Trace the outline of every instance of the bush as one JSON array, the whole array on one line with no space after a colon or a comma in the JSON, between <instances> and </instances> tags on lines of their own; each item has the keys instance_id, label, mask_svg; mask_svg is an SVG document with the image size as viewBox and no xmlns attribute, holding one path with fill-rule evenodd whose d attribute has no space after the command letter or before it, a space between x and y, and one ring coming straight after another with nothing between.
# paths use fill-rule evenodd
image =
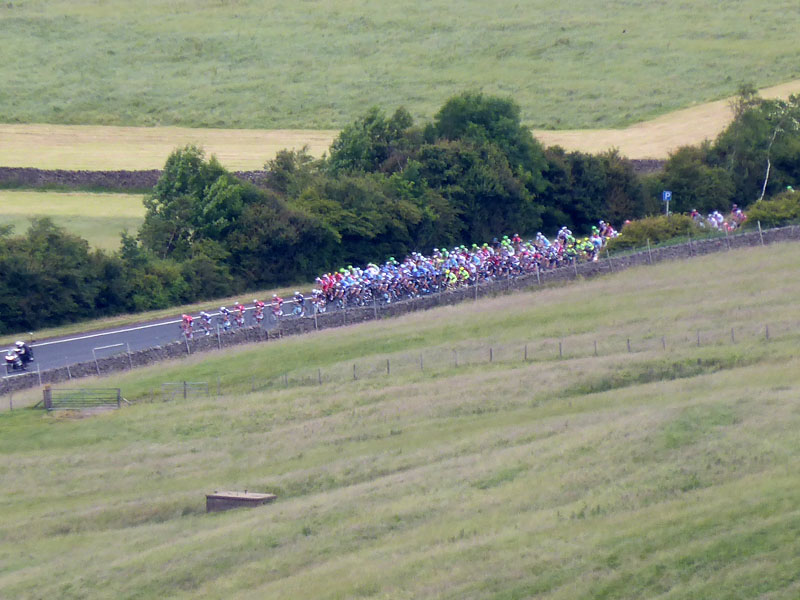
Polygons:
<instances>
[{"instance_id":1,"label":"bush","mask_svg":"<svg viewBox=\"0 0 800 600\"><path fill-rule=\"evenodd\" d=\"M688 215L674 215L650 217L630 222L623 226L619 237L610 240L608 246L610 250L626 249L644 246L648 243L655 244L691 234L695 235L700 232L699 228Z\"/></svg>"},{"instance_id":2,"label":"bush","mask_svg":"<svg viewBox=\"0 0 800 600\"><path fill-rule=\"evenodd\" d=\"M754 228L759 221L762 227L774 227L800 221L800 192L788 190L767 200L757 201L746 210L748 217L746 225Z\"/></svg>"}]
</instances>

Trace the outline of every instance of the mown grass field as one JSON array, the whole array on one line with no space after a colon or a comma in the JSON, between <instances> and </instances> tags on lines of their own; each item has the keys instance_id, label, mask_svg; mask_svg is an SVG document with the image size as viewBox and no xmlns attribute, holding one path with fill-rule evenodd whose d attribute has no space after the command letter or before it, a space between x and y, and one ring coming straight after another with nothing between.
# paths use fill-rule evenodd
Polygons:
<instances>
[{"instance_id":1,"label":"mown grass field","mask_svg":"<svg viewBox=\"0 0 800 600\"><path fill-rule=\"evenodd\" d=\"M121 411L78 419L22 410L1 414L0 596L19 598L423 598L796 598L800 590L800 475L795 467L800 457L797 342L800 336L795 269L796 243L632 270L576 285L510 296L190 359L99 381L98 386L121 385L127 398L142 400L164 381L221 379L221 397L136 404ZM426 356L426 369L249 394L249 379L319 367L326 371L419 356ZM205 515L204 494L219 488L277 492L279 501L264 508ZM536 351L529 362L503 355L490 365L450 365L451 350L483 352L488 347L520 350L526 342ZM562 360L553 349L560 339L566 351ZM763 324L771 324L772 338L765 340Z\"/></svg>"},{"instance_id":2,"label":"mown grass field","mask_svg":"<svg viewBox=\"0 0 800 600\"><path fill-rule=\"evenodd\" d=\"M50 217L54 223L87 240L91 246L107 250L118 250L120 245L120 233L127 229L130 233L135 235L144 218L145 210L142 202L143 194L122 194L78 192L32 191L24 190L0 190L0 225L13 225L15 234L22 234L28 229L31 219L37 217Z\"/></svg>"},{"instance_id":3,"label":"mown grass field","mask_svg":"<svg viewBox=\"0 0 800 600\"><path fill-rule=\"evenodd\" d=\"M204 148L207 154L215 156L230 170L259 170L281 150L306 148L313 156L320 157L327 152L338 132L334 130L276 130L198 129L171 127L136 127L34 124L0 124L0 164L9 167L27 167L76 170L161 169L172 150L187 144L195 144ZM665 159L680 146L698 144L707 139L713 139L729 124L733 114L729 98L676 111L620 129L562 130L533 130L534 135L546 146L559 145L568 150L599 153L614 147L629 158L650 158ZM800 92L800 80L759 90L763 98L784 98Z\"/></svg>"},{"instance_id":4,"label":"mown grass field","mask_svg":"<svg viewBox=\"0 0 800 600\"><path fill-rule=\"evenodd\" d=\"M338 131L291 130L196 129L173 127L123 127L80 125L0 124L0 165L8 167L28 167L44 169L85 170L135 170L162 169L168 157L176 149L191 143L202 147L208 156L214 155L228 170L260 170L281 150L306 148L313 156L320 157L327 152Z\"/></svg>"},{"instance_id":5,"label":"mown grass field","mask_svg":"<svg viewBox=\"0 0 800 600\"><path fill-rule=\"evenodd\" d=\"M402 103L418 118L429 117L451 96L468 88L512 96L522 105L524 121L533 127L563 129L623 126L696 103L729 97L743 81L766 87L800 77L795 44L800 15L795 1L721 3L707 0L681 3L575 1L568 3L465 0L457 3L442 0L375 3L359 1L285 3L249 0L106 2L43 0L36 2L7 2L0 7L0 32L5 43L0 51L0 114L4 122L249 128L340 128L375 104L390 110Z\"/></svg>"}]
</instances>

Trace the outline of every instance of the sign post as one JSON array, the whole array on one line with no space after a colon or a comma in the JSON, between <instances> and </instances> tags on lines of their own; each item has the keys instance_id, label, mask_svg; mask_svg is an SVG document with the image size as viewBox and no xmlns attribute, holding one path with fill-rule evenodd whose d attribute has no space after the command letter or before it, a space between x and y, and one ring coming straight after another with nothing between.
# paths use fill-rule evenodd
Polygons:
<instances>
[{"instance_id":1,"label":"sign post","mask_svg":"<svg viewBox=\"0 0 800 600\"><path fill-rule=\"evenodd\" d=\"M665 215L669 217L669 203L672 197L672 192L670 191L666 190L662 191L662 200L665 204Z\"/></svg>"}]
</instances>

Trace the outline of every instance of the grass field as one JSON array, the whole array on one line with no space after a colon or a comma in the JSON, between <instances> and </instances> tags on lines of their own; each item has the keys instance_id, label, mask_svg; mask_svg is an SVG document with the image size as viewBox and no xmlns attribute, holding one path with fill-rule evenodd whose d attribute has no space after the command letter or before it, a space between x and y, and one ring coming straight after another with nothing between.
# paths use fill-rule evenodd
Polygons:
<instances>
[{"instance_id":1,"label":"grass field","mask_svg":"<svg viewBox=\"0 0 800 600\"><path fill-rule=\"evenodd\" d=\"M0 124L0 165L8 167L30 167L44 169L89 170L135 170L162 169L169 154L177 148L192 144L202 146L208 155L215 155L224 166L231 170L259 170L281 150L308 147L309 152L318 157L327 152L338 131L289 130L197 129L170 127L125 127L103 126Z\"/></svg>"},{"instance_id":2,"label":"grass field","mask_svg":"<svg viewBox=\"0 0 800 600\"><path fill-rule=\"evenodd\" d=\"M800 325L796 310L795 243L633 270L564 288L516 295L242 349L165 365L97 382L122 386L126 398L142 399L163 381L221 379L222 397L165 403L139 403L118 412L79 419L20 410L0 415L0 472L5 490L0 500L0 596L19 598L525 598L796 598L800 590L800 477L795 467L800 457L797 343ZM428 359L470 349L538 347L561 340L567 350L563 360L543 352L527 363L508 357L476 366L433 361L428 369L342 382L244 394L248 380L316 366L326 371L422 354ZM277 492L278 503L260 509L205 515L204 494L219 488ZM766 342L762 324L771 322L775 336ZM699 328L705 337L700 348L693 341Z\"/></svg>"},{"instance_id":3,"label":"grass field","mask_svg":"<svg viewBox=\"0 0 800 600\"><path fill-rule=\"evenodd\" d=\"M569 3L465 0L457 3L442 0L372 3L361 0L290 3L243 0L108 2L41 0L37 2L7 2L0 7L0 31L4 41L0 63L0 114L4 122L249 128L340 128L374 104L390 110L402 103L417 117L430 117L447 98L468 88L512 96L522 105L524 121L535 128L575 129L624 126L691 105L730 96L743 81L766 87L800 77L795 41L800 18L795 0L721 2L702 0L681 4L669 3L575 0Z\"/></svg>"},{"instance_id":4,"label":"grass field","mask_svg":"<svg viewBox=\"0 0 800 600\"><path fill-rule=\"evenodd\" d=\"M312 155L320 157L328 150L338 132L334 130L274 130L196 129L172 127L124 127L80 125L14 124L0 124L0 165L11 167L27 167L76 170L161 169L173 149L192 143L203 147L209 155L215 155L223 165L232 170L258 170L280 150L307 148ZM626 157L664 159L677 148L715 138L731 121L730 98L677 111L620 129L562 130L534 130L534 135L546 146L559 145L569 150L597 153L616 147ZM786 98L790 95L800 93L800 79L789 83L759 90L763 98Z\"/></svg>"},{"instance_id":5,"label":"grass field","mask_svg":"<svg viewBox=\"0 0 800 600\"><path fill-rule=\"evenodd\" d=\"M87 240L94 247L109 250L119 250L121 232L126 229L132 234L136 233L144 218L145 212L141 194L115 194L80 192L48 192L13 190L0 190L0 225L14 225L14 233L23 234L30 224L30 219L36 217L50 217L54 223Z\"/></svg>"}]
</instances>

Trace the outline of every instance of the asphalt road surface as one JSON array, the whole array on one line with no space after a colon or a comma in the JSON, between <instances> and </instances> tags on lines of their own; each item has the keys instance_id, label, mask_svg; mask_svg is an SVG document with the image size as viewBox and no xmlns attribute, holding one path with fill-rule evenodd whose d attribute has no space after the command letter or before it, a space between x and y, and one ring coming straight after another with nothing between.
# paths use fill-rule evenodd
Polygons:
<instances>
[{"instance_id":1,"label":"asphalt road surface","mask_svg":"<svg viewBox=\"0 0 800 600\"><path fill-rule=\"evenodd\" d=\"M114 329L104 330L36 341L31 344L35 360L28 367L28 371L45 370L88 361L116 354L137 351L183 339L180 317L171 319L139 324ZM274 328L276 324L271 318L270 309L268 305L265 309L265 316L261 325L266 329ZM245 313L245 326L255 325L254 308L248 307ZM199 318L195 317L195 337L204 335ZM216 334L219 312L212 313L213 334ZM285 313L291 312L295 304L288 301L283 304ZM292 318L286 313L283 319ZM310 300L306 305L307 311L310 306Z\"/></svg>"}]
</instances>

